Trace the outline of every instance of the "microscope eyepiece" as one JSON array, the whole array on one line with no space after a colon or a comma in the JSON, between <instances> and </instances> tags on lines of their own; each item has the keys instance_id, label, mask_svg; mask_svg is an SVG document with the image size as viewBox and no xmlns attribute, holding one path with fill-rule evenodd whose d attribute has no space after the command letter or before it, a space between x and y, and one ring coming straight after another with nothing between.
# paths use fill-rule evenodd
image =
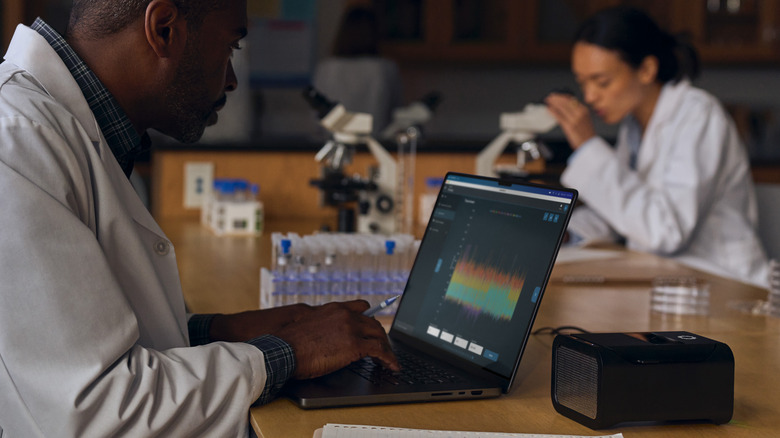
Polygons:
<instances>
[{"instance_id":1,"label":"microscope eyepiece","mask_svg":"<svg viewBox=\"0 0 780 438\"><path fill-rule=\"evenodd\" d=\"M333 108L337 106L337 102L332 101L318 91L312 86L308 86L303 91L303 96L312 108L317 111L318 118L321 119L325 117Z\"/></svg>"}]
</instances>

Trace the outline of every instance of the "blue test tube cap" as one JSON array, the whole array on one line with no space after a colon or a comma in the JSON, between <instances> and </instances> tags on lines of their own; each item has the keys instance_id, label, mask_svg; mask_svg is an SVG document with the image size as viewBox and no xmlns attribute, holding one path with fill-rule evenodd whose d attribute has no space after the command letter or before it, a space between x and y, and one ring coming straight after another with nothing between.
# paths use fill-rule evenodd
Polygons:
<instances>
[{"instance_id":1,"label":"blue test tube cap","mask_svg":"<svg viewBox=\"0 0 780 438\"><path fill-rule=\"evenodd\" d=\"M284 254L289 254L291 245L291 240L289 239L282 239L281 241L281 245L283 253Z\"/></svg>"},{"instance_id":2,"label":"blue test tube cap","mask_svg":"<svg viewBox=\"0 0 780 438\"><path fill-rule=\"evenodd\" d=\"M426 177L425 182L426 186L430 188L439 188L443 184L444 178L440 177Z\"/></svg>"},{"instance_id":3,"label":"blue test tube cap","mask_svg":"<svg viewBox=\"0 0 780 438\"><path fill-rule=\"evenodd\" d=\"M234 180L233 181L233 185L236 191L244 191L248 189L249 185L247 181L242 179L236 179Z\"/></svg>"},{"instance_id":4,"label":"blue test tube cap","mask_svg":"<svg viewBox=\"0 0 780 438\"><path fill-rule=\"evenodd\" d=\"M386 252L387 255L391 255L394 254L394 250L396 245L396 242L392 240L386 240L385 244Z\"/></svg>"},{"instance_id":5,"label":"blue test tube cap","mask_svg":"<svg viewBox=\"0 0 780 438\"><path fill-rule=\"evenodd\" d=\"M226 194L231 194L235 193L236 187L234 182L228 180L227 182L226 180L222 186L222 192Z\"/></svg>"}]
</instances>

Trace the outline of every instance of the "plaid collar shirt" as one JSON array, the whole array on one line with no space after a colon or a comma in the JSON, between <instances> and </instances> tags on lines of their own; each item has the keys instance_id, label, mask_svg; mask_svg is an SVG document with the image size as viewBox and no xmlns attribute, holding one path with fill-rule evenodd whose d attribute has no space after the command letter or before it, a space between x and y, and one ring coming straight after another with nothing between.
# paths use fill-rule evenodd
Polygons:
<instances>
[{"instance_id":1,"label":"plaid collar shirt","mask_svg":"<svg viewBox=\"0 0 780 438\"><path fill-rule=\"evenodd\" d=\"M128 178L132 172L135 160L138 155L149 148L151 142L147 134L139 135L126 114L115 99L85 63L68 44L62 36L41 19L37 18L31 27L46 39L65 64L80 88L89 106L92 111L109 147L125 174Z\"/></svg>"}]
</instances>

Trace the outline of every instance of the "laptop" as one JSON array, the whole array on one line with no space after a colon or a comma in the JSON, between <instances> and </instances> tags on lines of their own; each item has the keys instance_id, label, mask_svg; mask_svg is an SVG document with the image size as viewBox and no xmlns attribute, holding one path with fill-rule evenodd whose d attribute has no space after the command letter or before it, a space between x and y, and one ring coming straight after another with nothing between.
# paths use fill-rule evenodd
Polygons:
<instances>
[{"instance_id":1,"label":"laptop","mask_svg":"<svg viewBox=\"0 0 780 438\"><path fill-rule=\"evenodd\" d=\"M288 382L281 393L303 408L310 408L485 398L507 393L512 386L577 195L574 190L458 173L448 173L444 180L388 335L392 346L402 365L402 373L393 373L367 358L333 373L314 379Z\"/></svg>"}]
</instances>

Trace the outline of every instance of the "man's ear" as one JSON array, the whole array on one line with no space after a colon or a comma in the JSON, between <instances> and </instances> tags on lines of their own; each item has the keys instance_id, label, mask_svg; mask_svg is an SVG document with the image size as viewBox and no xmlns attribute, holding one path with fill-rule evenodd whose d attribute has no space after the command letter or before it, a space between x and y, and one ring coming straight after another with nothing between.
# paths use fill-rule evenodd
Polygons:
<instances>
[{"instance_id":1,"label":"man's ear","mask_svg":"<svg viewBox=\"0 0 780 438\"><path fill-rule=\"evenodd\" d=\"M147 41L154 52L161 58L177 58L183 51L186 44L187 34L187 24L180 10L172 0L152 0L147 7L144 20L144 27Z\"/></svg>"}]
</instances>

